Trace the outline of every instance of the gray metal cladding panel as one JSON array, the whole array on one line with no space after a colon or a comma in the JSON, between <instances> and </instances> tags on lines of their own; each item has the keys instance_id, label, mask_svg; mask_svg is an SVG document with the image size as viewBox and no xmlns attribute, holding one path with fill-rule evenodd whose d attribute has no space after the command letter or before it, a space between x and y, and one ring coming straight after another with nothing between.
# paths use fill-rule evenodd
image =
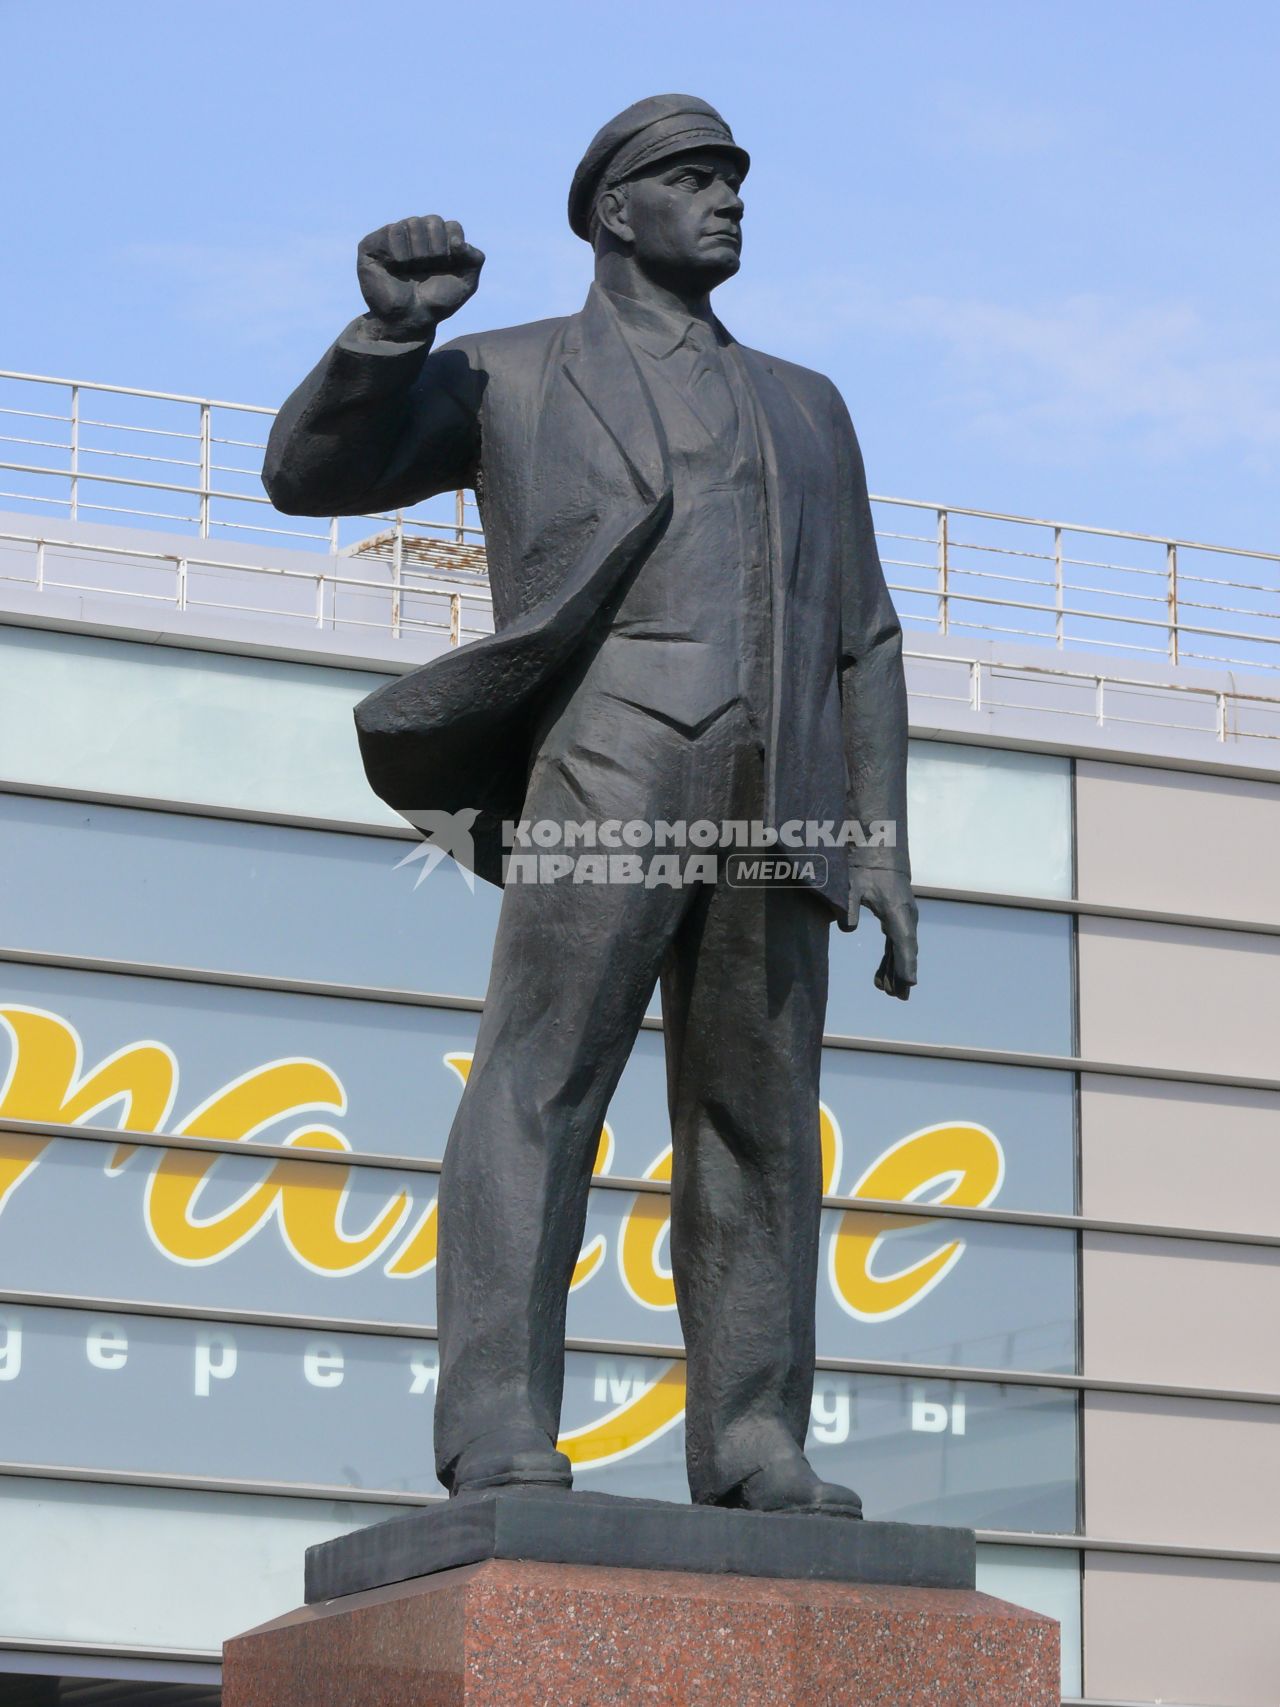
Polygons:
<instances>
[{"instance_id":1,"label":"gray metal cladding panel","mask_svg":"<svg viewBox=\"0 0 1280 1707\"><path fill-rule=\"evenodd\" d=\"M1280 1077L1275 1015L1280 1009L1280 937L1245 932L1099 918L1081 918L1078 943L1081 1054L1092 1059L1185 1072L1272 1079Z\"/></svg>"},{"instance_id":2,"label":"gray metal cladding panel","mask_svg":"<svg viewBox=\"0 0 1280 1707\"><path fill-rule=\"evenodd\" d=\"M1089 1698L1130 1702L1195 1702L1207 1707L1274 1707L1280 1673L1280 1567L1225 1561L1120 1556L1095 1552L1084 1555L1085 1692Z\"/></svg>"},{"instance_id":3,"label":"gray metal cladding panel","mask_svg":"<svg viewBox=\"0 0 1280 1707\"><path fill-rule=\"evenodd\" d=\"M1280 1420L1275 1406L1145 1395L1090 1393L1085 1397L1083 1424L1087 1490L1087 1529L1090 1536L1134 1538L1181 1546L1274 1553L1280 1528Z\"/></svg>"},{"instance_id":4,"label":"gray metal cladding panel","mask_svg":"<svg viewBox=\"0 0 1280 1707\"><path fill-rule=\"evenodd\" d=\"M1280 1392L1280 1260L1277 1249L1244 1247L1235 1244L1091 1234L1082 1238L1082 1292L1084 1309L1086 1368L1093 1377L1251 1391ZM1274 1422L1280 1448L1280 1418Z\"/></svg>"},{"instance_id":5,"label":"gray metal cladding panel","mask_svg":"<svg viewBox=\"0 0 1280 1707\"><path fill-rule=\"evenodd\" d=\"M1108 905L1280 924L1280 889L1273 877L1280 859L1280 786L1274 783L1080 759L1076 765L1077 839L1080 893L1083 898Z\"/></svg>"},{"instance_id":6,"label":"gray metal cladding panel","mask_svg":"<svg viewBox=\"0 0 1280 1707\"><path fill-rule=\"evenodd\" d=\"M1280 1092L1162 1082L1084 1074L1081 1085L1082 1194L1085 1213L1101 1218L1205 1227L1218 1230L1275 1234L1280 1196Z\"/></svg>"}]
</instances>

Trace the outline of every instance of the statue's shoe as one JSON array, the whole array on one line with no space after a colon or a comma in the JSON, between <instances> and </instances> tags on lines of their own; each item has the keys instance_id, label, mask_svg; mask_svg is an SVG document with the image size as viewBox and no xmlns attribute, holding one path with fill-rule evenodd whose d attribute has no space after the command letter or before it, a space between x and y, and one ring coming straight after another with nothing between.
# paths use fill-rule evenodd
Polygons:
<instances>
[{"instance_id":1,"label":"statue's shoe","mask_svg":"<svg viewBox=\"0 0 1280 1707\"><path fill-rule=\"evenodd\" d=\"M804 1457L798 1454L793 1458L780 1460L757 1471L712 1504L759 1512L804 1513L859 1519L863 1516L862 1500L852 1489L820 1479Z\"/></svg>"},{"instance_id":2,"label":"statue's shoe","mask_svg":"<svg viewBox=\"0 0 1280 1707\"><path fill-rule=\"evenodd\" d=\"M455 1462L450 1487L451 1494L525 1485L569 1489L572 1484L572 1466L569 1459L557 1450L547 1436L533 1428L514 1428L489 1432L468 1446Z\"/></svg>"}]
</instances>

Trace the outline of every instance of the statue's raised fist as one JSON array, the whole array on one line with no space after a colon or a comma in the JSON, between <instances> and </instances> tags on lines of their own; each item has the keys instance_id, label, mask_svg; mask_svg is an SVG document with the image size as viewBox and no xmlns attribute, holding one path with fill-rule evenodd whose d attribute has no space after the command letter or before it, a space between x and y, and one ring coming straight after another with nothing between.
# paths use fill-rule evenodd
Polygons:
<instances>
[{"instance_id":1,"label":"statue's raised fist","mask_svg":"<svg viewBox=\"0 0 1280 1707\"><path fill-rule=\"evenodd\" d=\"M433 215L397 221L367 236L359 245L357 269L360 286L378 334L393 339L405 340L429 337L439 322L456 312L476 291L485 256L466 241L460 223Z\"/></svg>"}]
</instances>

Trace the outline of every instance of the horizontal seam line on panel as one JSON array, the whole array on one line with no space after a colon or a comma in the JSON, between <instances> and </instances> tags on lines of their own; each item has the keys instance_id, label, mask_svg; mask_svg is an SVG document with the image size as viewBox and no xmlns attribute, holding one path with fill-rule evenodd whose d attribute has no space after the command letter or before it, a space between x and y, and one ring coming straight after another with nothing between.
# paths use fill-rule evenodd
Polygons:
<instances>
[{"instance_id":1,"label":"horizontal seam line on panel","mask_svg":"<svg viewBox=\"0 0 1280 1707\"><path fill-rule=\"evenodd\" d=\"M1112 1220L1067 1214L824 1194L821 1207L839 1212L892 1215L922 1221L952 1220L1114 1236L1160 1238L1199 1243L1225 1243L1265 1249L1280 1249L1280 1235ZM121 1129L9 1120L0 1115L0 1132L50 1140L83 1141L149 1149L170 1149L271 1160L294 1160L389 1171L439 1174L441 1160L390 1153L343 1151L173 1134L137 1133ZM636 1176L593 1174L590 1187L633 1194L671 1195L670 1182Z\"/></svg>"},{"instance_id":2,"label":"horizontal seam line on panel","mask_svg":"<svg viewBox=\"0 0 1280 1707\"><path fill-rule=\"evenodd\" d=\"M1207 1707L1202 1703L1188 1703L1177 1701L1171 1701L1164 1697L1143 1699L1133 1698L1106 1698L1074 1696L1070 1697L1063 1696L1059 1707Z\"/></svg>"},{"instance_id":3,"label":"horizontal seam line on panel","mask_svg":"<svg viewBox=\"0 0 1280 1707\"><path fill-rule=\"evenodd\" d=\"M948 745L952 744L1096 762L1101 765L1164 770L1240 780L1271 782L1280 780L1280 767L1274 763L1240 764L1216 754L1213 759L1163 753L1148 753L1135 748L1112 748L1085 745L1063 737L1056 742L1004 731L992 733L968 727L951 728L937 723L911 719L909 727L910 739ZM1028 708L997 706L991 709L998 715L1003 712L1017 713ZM1185 731L1203 735L1216 744L1216 738L1207 731ZM969 710L967 704L958 700L950 702L959 710ZM1027 715L1045 715L1030 708ZM1150 725L1157 730L1170 726Z\"/></svg>"},{"instance_id":4,"label":"horizontal seam line on panel","mask_svg":"<svg viewBox=\"0 0 1280 1707\"><path fill-rule=\"evenodd\" d=\"M164 1489L172 1491L230 1493L267 1497L296 1498L358 1504L429 1506L448 1497L444 1494L420 1494L397 1490L371 1490L317 1483L298 1483L238 1478L203 1477L163 1472L101 1470L89 1467L51 1465L14 1461L0 1461L0 1477L49 1480L98 1485Z\"/></svg>"},{"instance_id":5,"label":"horizontal seam line on panel","mask_svg":"<svg viewBox=\"0 0 1280 1707\"><path fill-rule=\"evenodd\" d=\"M92 615L72 614L67 607L72 602L82 610L87 600L99 601L120 596L110 591L58 582L47 584L43 595L36 594L33 583L6 578L13 589L50 602L39 606L11 604L0 596L0 627L104 640L119 645L145 646L162 656L175 651L292 664L303 667L394 679L432 661L440 652L389 663L381 657L338 647L331 651L317 651L306 644L308 633L315 633L314 618L299 620L299 613L258 612L269 620L288 624L288 637L256 639L250 634L218 634L199 624L201 611L226 613L228 608L202 600L179 613L171 598L157 605L148 594L124 595L144 599L143 612L163 620L135 622L123 620L113 623ZM188 628L165 627L163 619L174 615L197 619ZM413 586L404 590L447 597L446 586L433 587ZM205 565L197 560L195 567L237 572L246 565ZM289 580L315 580L315 575L287 574ZM363 587L377 587L360 579L350 588L357 593ZM182 561L183 553L167 553L167 562ZM472 637L482 632L463 624ZM49 548L60 550L59 542L48 541ZM354 640L358 637L344 633L342 640ZM465 599L469 589L458 588Z\"/></svg>"},{"instance_id":6,"label":"horizontal seam line on panel","mask_svg":"<svg viewBox=\"0 0 1280 1707\"><path fill-rule=\"evenodd\" d=\"M974 1045L952 1045L839 1034L825 1034L822 1047L974 1063L980 1065L1001 1065L1093 1075L1236 1089L1252 1089L1280 1093L1280 1079L1098 1060L1086 1057L1003 1050Z\"/></svg>"},{"instance_id":7,"label":"horizontal seam line on panel","mask_svg":"<svg viewBox=\"0 0 1280 1707\"><path fill-rule=\"evenodd\" d=\"M31 784L0 780L0 792L37 798L48 798L179 816L206 817L221 821L241 821L277 827L398 840L422 840L418 832L408 825L379 824L191 802ZM924 899L1114 919L1124 922L1165 924L1185 928L1222 930L1235 933L1280 936L1280 922L1227 918L1162 909L1142 909L1072 897L1058 897L1009 891L973 889L943 885L915 884L914 893Z\"/></svg>"},{"instance_id":8,"label":"horizontal seam line on panel","mask_svg":"<svg viewBox=\"0 0 1280 1707\"><path fill-rule=\"evenodd\" d=\"M220 1670L221 1652L215 1649L175 1649L137 1645L44 1638L0 1636L0 1652L17 1653L78 1655L122 1659L143 1659L182 1665L208 1665L215 1670Z\"/></svg>"},{"instance_id":9,"label":"horizontal seam line on panel","mask_svg":"<svg viewBox=\"0 0 1280 1707\"><path fill-rule=\"evenodd\" d=\"M144 1659L177 1665L208 1666L219 1670L220 1649L175 1649L132 1644L117 1644L87 1640L43 1638L0 1635L0 1651L9 1654L26 1654L43 1656L47 1654L124 1659ZM146 1683L148 1678L136 1680Z\"/></svg>"},{"instance_id":10,"label":"horizontal seam line on panel","mask_svg":"<svg viewBox=\"0 0 1280 1707\"><path fill-rule=\"evenodd\" d=\"M13 1120L0 1116L0 1132L40 1139L78 1141L117 1145L124 1148L169 1149L279 1161L293 1160L327 1165L350 1166L392 1171L439 1174L442 1163L436 1159L372 1152L359 1152L264 1143L255 1141L197 1137L185 1134L157 1134L120 1129ZM638 1181L637 1186L646 1186L648 1182Z\"/></svg>"},{"instance_id":11,"label":"horizontal seam line on panel","mask_svg":"<svg viewBox=\"0 0 1280 1707\"><path fill-rule=\"evenodd\" d=\"M127 810L149 811L171 816L185 816L339 834L419 841L421 834L406 823L400 825L360 820L334 819L301 813L296 814L246 806L237 806L30 782L0 778L0 793L40 799L45 798Z\"/></svg>"},{"instance_id":12,"label":"horizontal seam line on panel","mask_svg":"<svg viewBox=\"0 0 1280 1707\"><path fill-rule=\"evenodd\" d=\"M361 985L349 985L323 980L311 980L235 971L36 950L0 947L0 962L91 972L114 976L133 977L319 997L327 999L364 1001L394 1006L430 1007L443 1010L478 1012L483 1008L483 998ZM650 1020L647 1025L656 1029L660 1022Z\"/></svg>"},{"instance_id":13,"label":"horizontal seam line on panel","mask_svg":"<svg viewBox=\"0 0 1280 1707\"><path fill-rule=\"evenodd\" d=\"M1163 909L1141 909L1074 898L1026 895L1005 891L988 891L919 884L912 887L918 898L976 905L985 905L1107 919L1142 924L1158 924L1190 929L1212 929L1231 933L1280 936L1280 923L1186 913Z\"/></svg>"},{"instance_id":14,"label":"horizontal seam line on panel","mask_svg":"<svg viewBox=\"0 0 1280 1707\"><path fill-rule=\"evenodd\" d=\"M1158 1700L1152 1697L1145 1700L1134 1698L1106 1698L1073 1696L1069 1697L1061 1697L1060 1707L1207 1707L1202 1703L1187 1703L1169 1700L1163 1697Z\"/></svg>"},{"instance_id":15,"label":"horizontal seam line on panel","mask_svg":"<svg viewBox=\"0 0 1280 1707\"><path fill-rule=\"evenodd\" d=\"M0 1463L0 1475L18 1479L38 1479L133 1487L152 1487L182 1491L232 1492L267 1497L302 1498L340 1503L430 1506L443 1503L446 1495L314 1484L189 1477L153 1472L100 1471L95 1469L5 1461ZM1280 1553L1153 1542L1119 1541L1051 1533L976 1529L974 1533L979 1544L1052 1547L1077 1552L1117 1552L1145 1556L1167 1556L1280 1565Z\"/></svg>"},{"instance_id":16,"label":"horizontal seam line on panel","mask_svg":"<svg viewBox=\"0 0 1280 1707\"><path fill-rule=\"evenodd\" d=\"M482 1011L482 998L283 978L254 974L12 948L0 946L0 962L247 989L454 1011ZM851 1034L825 1033L822 1047L923 1058L1121 1077L1226 1088L1280 1091L1280 1079L1097 1060L1079 1056L999 1049L980 1045L930 1043ZM661 1032L662 1020L646 1016L641 1022L642 1030Z\"/></svg>"},{"instance_id":17,"label":"horizontal seam line on panel","mask_svg":"<svg viewBox=\"0 0 1280 1707\"><path fill-rule=\"evenodd\" d=\"M1280 1552L1205 1546L1187 1544L1105 1539L1080 1535L1023 1531L999 1531L975 1529L976 1540L983 1545L1035 1546L1082 1552L1106 1552L1136 1556L1167 1557L1280 1565Z\"/></svg>"},{"instance_id":18,"label":"horizontal seam line on panel","mask_svg":"<svg viewBox=\"0 0 1280 1707\"><path fill-rule=\"evenodd\" d=\"M1280 1394L1243 1389L1190 1387L1180 1383L1138 1382L1058 1372L817 1355L814 1368L827 1372L895 1379L1025 1387L1039 1390L1141 1397L1162 1397L1197 1402L1280 1406ZM17 1308L74 1310L97 1315L131 1315L196 1323L213 1322L234 1326L267 1326L289 1330L436 1342L438 1327L358 1318L325 1317L200 1305L190 1305L0 1289L0 1304ZM604 1339L592 1336L565 1336L565 1352L650 1358L678 1362L686 1361L686 1348L677 1344Z\"/></svg>"}]
</instances>

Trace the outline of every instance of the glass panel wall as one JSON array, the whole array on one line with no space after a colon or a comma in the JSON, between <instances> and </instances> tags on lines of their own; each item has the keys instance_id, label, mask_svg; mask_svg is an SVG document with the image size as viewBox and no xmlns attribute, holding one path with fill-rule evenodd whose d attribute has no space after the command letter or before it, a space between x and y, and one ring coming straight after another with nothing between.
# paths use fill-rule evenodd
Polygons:
<instances>
[{"instance_id":1,"label":"glass panel wall","mask_svg":"<svg viewBox=\"0 0 1280 1707\"><path fill-rule=\"evenodd\" d=\"M472 1060L478 1015L465 1006L354 999L0 961L0 1117L120 1128L120 1143L0 1135L0 1458L12 1464L304 1485L302 1498L73 1485L25 1475L0 1477L1 1519L33 1561L21 1596L0 1569L1 1635L203 1647L297 1603L304 1545L388 1513L367 1492L436 1494L430 1447L435 1377L435 1168L363 1165L362 1155L438 1162ZM1077 1370L1076 1238L1057 1230L950 1219L928 1210L949 1205L1056 1212L1075 1209L1075 1091L1072 1073L832 1044L823 1052L822 1145L828 1194L911 1201L911 1217L827 1207L823 1221L817 1373L809 1442L819 1472L859 1487L870 1515L1030 1531L1074 1531L1078 1509L1077 1394L1024 1380L840 1369L840 1360L1043 1375ZM500 897L445 867L418 890L405 841L0 794L0 947L480 999ZM583 1486L682 1499L684 1377L665 1223L669 1140L661 1036L641 1034L601 1134L600 1175L652 1181L655 1190L593 1189L570 1315L567 1377L563 1436ZM876 921L834 941L829 1033L953 1048L1068 1055L1072 1038L1071 919L1045 912L933 900L922 907L922 984L908 1005L888 1001L871 986L880 950ZM135 778L126 726L104 728L91 759L113 787L174 794L267 810L319 812L318 771L300 762L301 792L271 796L268 753L242 798L234 751L274 708L292 707L296 753L319 752L366 684L351 673L302 667L304 695L287 674L206 671L200 655L169 655L136 706L171 692L180 710ZM935 745L912 760L918 879L940 885L1063 894L1062 764ZM134 1552L189 1550L153 1607L134 1618L94 1600L95 1537L107 1533ZM983 1560L1024 1604L1068 1605L1076 1558L1002 1548ZM127 1133L329 1147L342 1161L319 1163L129 1144ZM67 663L68 681L134 704L111 670L153 667L104 643ZM186 719L221 719L222 754L205 754ZM323 815L359 816L349 776ZM261 1556L262 1592L235 1597ZM1001 832L974 849L983 818Z\"/></svg>"},{"instance_id":2,"label":"glass panel wall","mask_svg":"<svg viewBox=\"0 0 1280 1707\"><path fill-rule=\"evenodd\" d=\"M300 1485L325 1490L437 1492L430 1442L439 1359L432 1340L28 1306L0 1314L0 1417L7 1461L37 1470L54 1466ZM860 1486L872 1517L1001 1528L1070 1529L1075 1513L1075 1395L1028 1387L820 1373L809 1442L818 1473ZM561 1440L582 1485L670 1500L687 1498L683 1440L684 1362L647 1356L570 1352L567 1356Z\"/></svg>"}]
</instances>

